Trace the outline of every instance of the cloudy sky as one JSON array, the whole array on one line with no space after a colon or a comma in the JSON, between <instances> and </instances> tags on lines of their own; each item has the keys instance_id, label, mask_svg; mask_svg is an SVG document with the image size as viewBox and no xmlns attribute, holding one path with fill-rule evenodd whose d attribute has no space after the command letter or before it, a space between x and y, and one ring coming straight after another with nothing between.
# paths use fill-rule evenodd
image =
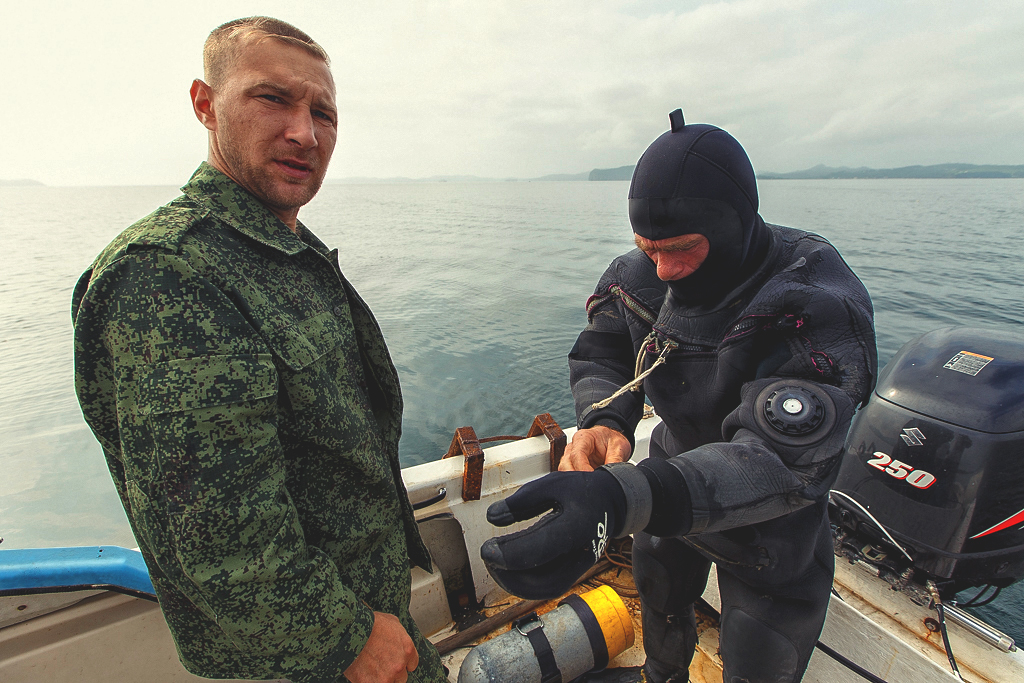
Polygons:
<instances>
[{"instance_id":1,"label":"cloudy sky","mask_svg":"<svg viewBox=\"0 0 1024 683\"><path fill-rule=\"evenodd\" d=\"M328 178L470 174L489 177L531 177L630 164L668 124L667 112L681 106L690 122L714 122L741 140L759 171L792 171L817 164L884 167L951 162L1024 164L1024 4L1020 0L815 2L811 0L668 1L584 0L393 0L387 2L184 0L159 3L37 0L7 4L0 59L9 97L1 111L0 179L31 178L53 185L180 184L206 154L205 131L194 118L187 95L192 78L201 76L201 46L212 27L239 16L266 14L290 21L311 34L332 56L341 112L339 143Z\"/></svg>"}]
</instances>

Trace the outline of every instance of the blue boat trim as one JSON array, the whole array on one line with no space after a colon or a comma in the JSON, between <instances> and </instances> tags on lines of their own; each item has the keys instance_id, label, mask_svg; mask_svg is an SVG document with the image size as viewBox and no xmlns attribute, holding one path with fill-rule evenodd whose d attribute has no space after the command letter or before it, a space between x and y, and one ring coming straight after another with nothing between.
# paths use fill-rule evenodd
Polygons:
<instances>
[{"instance_id":1,"label":"blue boat trim","mask_svg":"<svg viewBox=\"0 0 1024 683\"><path fill-rule=\"evenodd\" d=\"M0 595L22 595L96 589L110 590L150 600L156 600L154 589L141 553L137 551L115 546L0 550Z\"/></svg>"}]
</instances>

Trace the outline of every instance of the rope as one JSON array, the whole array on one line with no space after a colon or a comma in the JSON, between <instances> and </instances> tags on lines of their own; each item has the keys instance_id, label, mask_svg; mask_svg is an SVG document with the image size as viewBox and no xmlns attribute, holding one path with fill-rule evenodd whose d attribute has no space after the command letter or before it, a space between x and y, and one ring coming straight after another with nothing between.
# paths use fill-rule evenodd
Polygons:
<instances>
[{"instance_id":1,"label":"rope","mask_svg":"<svg viewBox=\"0 0 1024 683\"><path fill-rule=\"evenodd\" d=\"M607 398L592 404L591 409L596 410L604 408L617 398L629 391L637 391L644 379L648 376L660 365L665 364L668 353L677 348L679 344L666 340L659 351L659 356L647 371L641 372L647 353L648 348L651 343L657 348L659 341L653 331L643 342L635 364L635 378Z\"/></svg>"},{"instance_id":2,"label":"rope","mask_svg":"<svg viewBox=\"0 0 1024 683\"><path fill-rule=\"evenodd\" d=\"M603 556L603 560L620 569L624 569L632 573L632 538L627 536L621 539L614 540L606 546ZM610 587L622 598L638 598L639 594L634 585L625 584L595 575L587 583L591 585L606 585Z\"/></svg>"},{"instance_id":3,"label":"rope","mask_svg":"<svg viewBox=\"0 0 1024 683\"><path fill-rule=\"evenodd\" d=\"M645 339L642 343L636 359L634 373L634 379L641 373L643 367L643 363L646 358L648 350L650 344L658 342L654 332L652 331Z\"/></svg>"}]
</instances>

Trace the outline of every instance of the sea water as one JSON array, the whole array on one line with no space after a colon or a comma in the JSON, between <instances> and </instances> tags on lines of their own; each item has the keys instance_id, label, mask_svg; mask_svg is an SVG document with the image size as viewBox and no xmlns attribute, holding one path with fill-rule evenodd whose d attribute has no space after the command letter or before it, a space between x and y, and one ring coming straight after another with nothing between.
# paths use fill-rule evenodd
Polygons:
<instances>
[{"instance_id":1,"label":"sea water","mask_svg":"<svg viewBox=\"0 0 1024 683\"><path fill-rule=\"evenodd\" d=\"M624 182L498 182L484 183L328 184L299 217L329 246L339 248L341 267L377 315L401 377L406 406L400 455L404 466L430 461L444 453L456 428L471 424L480 436L524 433L537 413L549 412L564 427L575 424L565 357L586 321L584 304L609 261L632 247ZM99 251L126 226L178 194L175 187L0 187L0 255L0 518L1 548L102 544L135 546L98 445L84 423L74 394L70 302L75 281ZM761 213L766 220L820 233L833 242L866 285L874 302L880 366L908 339L939 326L964 325L1024 332L1024 180L876 180L760 181ZM1024 643L1024 581L978 612Z\"/></svg>"}]
</instances>

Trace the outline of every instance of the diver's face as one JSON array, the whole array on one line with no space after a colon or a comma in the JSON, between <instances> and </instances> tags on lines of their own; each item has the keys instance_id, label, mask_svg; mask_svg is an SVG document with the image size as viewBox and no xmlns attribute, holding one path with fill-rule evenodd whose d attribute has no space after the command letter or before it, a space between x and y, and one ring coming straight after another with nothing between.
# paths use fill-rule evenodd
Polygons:
<instances>
[{"instance_id":1,"label":"diver's face","mask_svg":"<svg viewBox=\"0 0 1024 683\"><path fill-rule=\"evenodd\" d=\"M708 256L710 245L706 237L698 234L689 234L660 240L650 240L635 234L635 244L657 265L657 276L664 281L678 280L689 276L697 270Z\"/></svg>"}]
</instances>

